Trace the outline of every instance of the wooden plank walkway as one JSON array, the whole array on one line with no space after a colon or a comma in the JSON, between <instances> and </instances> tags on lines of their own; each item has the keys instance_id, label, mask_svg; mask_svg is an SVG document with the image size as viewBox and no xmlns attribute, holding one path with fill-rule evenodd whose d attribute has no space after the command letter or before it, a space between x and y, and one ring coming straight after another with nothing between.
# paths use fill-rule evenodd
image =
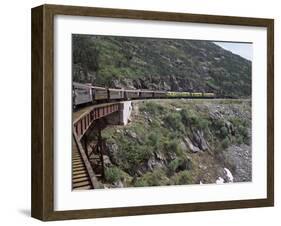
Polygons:
<instances>
[{"instance_id":1,"label":"wooden plank walkway","mask_svg":"<svg viewBox=\"0 0 281 226\"><path fill-rule=\"evenodd\" d=\"M72 186L73 190L78 190L82 189L84 190L93 188L85 166L81 156L77 148L77 146L73 138L72 145Z\"/></svg>"}]
</instances>

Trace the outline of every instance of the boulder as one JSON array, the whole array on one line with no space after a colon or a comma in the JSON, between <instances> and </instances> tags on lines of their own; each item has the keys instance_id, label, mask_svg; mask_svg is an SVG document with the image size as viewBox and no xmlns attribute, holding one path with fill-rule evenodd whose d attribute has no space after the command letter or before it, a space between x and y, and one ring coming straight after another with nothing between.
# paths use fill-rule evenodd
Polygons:
<instances>
[{"instance_id":1,"label":"boulder","mask_svg":"<svg viewBox=\"0 0 281 226\"><path fill-rule=\"evenodd\" d=\"M163 153L161 152L154 152L155 158L163 161L165 160L165 157Z\"/></svg>"},{"instance_id":2,"label":"boulder","mask_svg":"<svg viewBox=\"0 0 281 226\"><path fill-rule=\"evenodd\" d=\"M104 166L108 167L112 166L112 163L108 155L103 155L103 158Z\"/></svg>"},{"instance_id":3,"label":"boulder","mask_svg":"<svg viewBox=\"0 0 281 226\"><path fill-rule=\"evenodd\" d=\"M195 144L196 142L196 146L200 148L203 152L204 151L208 150L208 146L207 142L204 138L204 134L203 131L196 130L193 134L193 139Z\"/></svg>"},{"instance_id":4,"label":"boulder","mask_svg":"<svg viewBox=\"0 0 281 226\"><path fill-rule=\"evenodd\" d=\"M189 149L192 153L196 153L200 151L200 149L198 147L194 146L190 139L187 137L186 138L185 136L184 141L188 147Z\"/></svg>"},{"instance_id":5,"label":"boulder","mask_svg":"<svg viewBox=\"0 0 281 226\"><path fill-rule=\"evenodd\" d=\"M148 169L151 171L153 171L153 169L158 168L160 168L164 166L164 162L160 160L156 159L153 157L149 159L147 163Z\"/></svg>"},{"instance_id":6,"label":"boulder","mask_svg":"<svg viewBox=\"0 0 281 226\"><path fill-rule=\"evenodd\" d=\"M180 87L176 78L174 75L171 75L170 78L171 89L174 90L179 90L179 86Z\"/></svg>"},{"instance_id":7,"label":"boulder","mask_svg":"<svg viewBox=\"0 0 281 226\"><path fill-rule=\"evenodd\" d=\"M124 183L123 185L122 181L119 180L119 181L113 183L113 186L116 188L123 188L124 187Z\"/></svg>"},{"instance_id":8,"label":"boulder","mask_svg":"<svg viewBox=\"0 0 281 226\"><path fill-rule=\"evenodd\" d=\"M135 139L137 139L137 135L134 131L128 130L126 130L127 135L132 138Z\"/></svg>"},{"instance_id":9,"label":"boulder","mask_svg":"<svg viewBox=\"0 0 281 226\"><path fill-rule=\"evenodd\" d=\"M117 164L118 166L118 160L117 156L118 150L118 145L115 143L106 143L106 151L110 160L113 164Z\"/></svg>"},{"instance_id":10,"label":"boulder","mask_svg":"<svg viewBox=\"0 0 281 226\"><path fill-rule=\"evenodd\" d=\"M112 82L112 87L115 88L122 88L122 86L121 81L117 79L114 79L110 82Z\"/></svg>"},{"instance_id":11,"label":"boulder","mask_svg":"<svg viewBox=\"0 0 281 226\"><path fill-rule=\"evenodd\" d=\"M161 168L165 166L165 162L166 161L155 158L155 156L152 156L152 157L148 159L149 160L145 162L138 168L137 173L140 175L144 174L149 171L153 171L156 168Z\"/></svg>"},{"instance_id":12,"label":"boulder","mask_svg":"<svg viewBox=\"0 0 281 226\"><path fill-rule=\"evenodd\" d=\"M180 148L184 151L187 151L189 147L187 146L186 142L182 141L181 140L179 144Z\"/></svg>"}]
</instances>

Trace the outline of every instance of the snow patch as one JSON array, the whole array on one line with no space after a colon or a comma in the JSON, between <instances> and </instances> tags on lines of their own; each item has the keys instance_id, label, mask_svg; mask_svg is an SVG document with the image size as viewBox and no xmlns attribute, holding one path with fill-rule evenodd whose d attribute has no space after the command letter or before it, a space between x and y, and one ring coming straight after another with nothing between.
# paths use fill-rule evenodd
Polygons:
<instances>
[{"instance_id":1,"label":"snow patch","mask_svg":"<svg viewBox=\"0 0 281 226\"><path fill-rule=\"evenodd\" d=\"M230 184L231 183L233 182L233 176L229 169L225 168L224 169L224 170L226 173Z\"/></svg>"},{"instance_id":2,"label":"snow patch","mask_svg":"<svg viewBox=\"0 0 281 226\"><path fill-rule=\"evenodd\" d=\"M220 177L216 180L216 184L223 184L224 183L224 179Z\"/></svg>"}]
</instances>

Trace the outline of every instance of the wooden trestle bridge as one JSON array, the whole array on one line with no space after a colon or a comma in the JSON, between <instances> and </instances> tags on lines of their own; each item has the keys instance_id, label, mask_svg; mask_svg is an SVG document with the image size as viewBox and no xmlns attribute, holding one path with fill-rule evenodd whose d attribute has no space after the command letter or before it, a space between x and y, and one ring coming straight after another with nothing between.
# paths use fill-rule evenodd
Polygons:
<instances>
[{"instance_id":1,"label":"wooden trestle bridge","mask_svg":"<svg viewBox=\"0 0 281 226\"><path fill-rule=\"evenodd\" d=\"M99 188L102 183L98 182L104 179L104 161L103 157L105 150L105 141L101 135L101 130L105 127L107 123L107 119L111 117L115 112L115 115L123 113L125 104L132 101L121 101L119 102L113 102L93 105L89 107L86 107L73 113L73 124L72 159L72 187L74 190L81 189L90 189ZM97 135L97 141L94 143L88 141L87 137L91 131L95 131ZM204 99L207 97L198 97Z\"/></svg>"},{"instance_id":2,"label":"wooden trestle bridge","mask_svg":"<svg viewBox=\"0 0 281 226\"><path fill-rule=\"evenodd\" d=\"M73 124L72 159L72 187L74 190L79 189L90 189L99 187L98 178L104 176L103 156L104 148L105 143L101 136L101 131L104 126L103 118L111 114L120 111L121 103L117 102L118 103L109 103L92 106L74 113L73 116L74 119ZM98 137L96 144L89 144L87 140L87 136L89 131L94 129L98 130L97 131ZM98 164L94 166L91 164L91 160L95 160Z\"/></svg>"}]
</instances>

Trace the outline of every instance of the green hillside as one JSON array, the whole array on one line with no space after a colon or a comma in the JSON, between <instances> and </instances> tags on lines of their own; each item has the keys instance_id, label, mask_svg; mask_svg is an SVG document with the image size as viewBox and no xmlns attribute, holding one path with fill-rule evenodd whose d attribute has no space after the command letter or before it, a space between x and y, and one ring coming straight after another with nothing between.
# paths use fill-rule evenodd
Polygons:
<instances>
[{"instance_id":1,"label":"green hillside","mask_svg":"<svg viewBox=\"0 0 281 226\"><path fill-rule=\"evenodd\" d=\"M128 88L160 90L213 92L224 95L236 97L250 97L251 93L251 62L220 47L210 41L181 40L127 37L99 36L78 35L73 35L73 80L79 82L89 82L97 86L103 86L119 88Z\"/></svg>"}]
</instances>

